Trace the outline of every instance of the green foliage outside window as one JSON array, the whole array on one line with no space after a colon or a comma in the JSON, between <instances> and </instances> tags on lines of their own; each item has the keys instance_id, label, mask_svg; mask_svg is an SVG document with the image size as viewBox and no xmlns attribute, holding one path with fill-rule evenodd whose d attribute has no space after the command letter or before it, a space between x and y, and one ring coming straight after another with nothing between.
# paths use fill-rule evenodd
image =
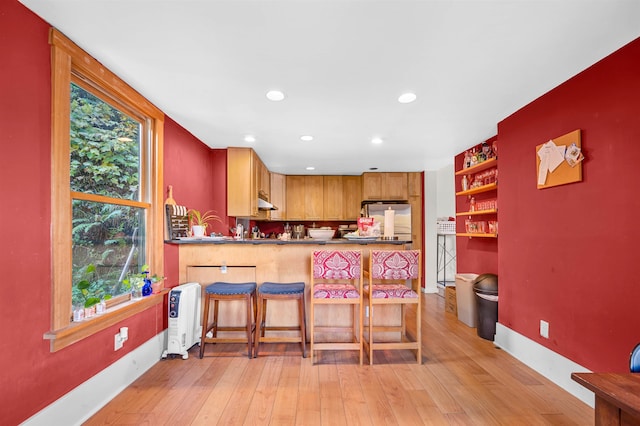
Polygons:
<instances>
[{"instance_id":1,"label":"green foliage outside window","mask_svg":"<svg viewBox=\"0 0 640 426\"><path fill-rule=\"evenodd\" d=\"M70 125L70 174L72 191L100 195L122 200L140 200L140 166L141 162L140 145L141 123L75 84L71 84ZM72 304L77 306L95 303L101 299L125 293L129 290L122 280L123 272L137 271L144 262L145 210L138 207L74 199L72 220L73 264Z\"/></svg>"}]
</instances>

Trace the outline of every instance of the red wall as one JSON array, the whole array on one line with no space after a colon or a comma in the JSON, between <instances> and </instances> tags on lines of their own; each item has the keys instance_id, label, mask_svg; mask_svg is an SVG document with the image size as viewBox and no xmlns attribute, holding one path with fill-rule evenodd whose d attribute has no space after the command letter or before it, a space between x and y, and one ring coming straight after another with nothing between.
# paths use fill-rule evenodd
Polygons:
<instances>
[{"instance_id":1,"label":"red wall","mask_svg":"<svg viewBox=\"0 0 640 426\"><path fill-rule=\"evenodd\" d=\"M499 322L562 355L594 371L627 371L630 350L640 341L640 286L635 268L638 256L640 198L637 194L637 160L640 156L640 39L638 39L501 121L498 126L500 183L499 190ZM541 190L536 189L535 146L577 129L582 129L582 145L585 156L582 182ZM539 322L542 318L550 323L550 339L539 338Z\"/></svg>"},{"instance_id":2,"label":"red wall","mask_svg":"<svg viewBox=\"0 0 640 426\"><path fill-rule=\"evenodd\" d=\"M173 197L177 204L203 211L211 210L222 219L222 223L212 223L206 232L223 232L225 236L229 234L229 220L226 214L226 149L210 149L194 136L168 117L165 117L164 169L164 187L173 186ZM165 258L165 265L166 287L172 287L179 284L178 245L165 244L164 250Z\"/></svg>"},{"instance_id":3,"label":"red wall","mask_svg":"<svg viewBox=\"0 0 640 426\"><path fill-rule=\"evenodd\" d=\"M3 367L0 382L2 398L0 405L0 424L18 424L56 400L159 333L166 327L166 306L156 306L86 339L55 353L50 353L49 344L42 335L50 329L51 301L50 178L51 166L50 136L51 92L50 47L48 43L48 33L50 26L15 0L0 1L0 48L4 63L0 70L0 133L2 154L0 158L0 228L1 244L0 262L3 308L2 331L0 341L0 363ZM165 183L174 185L174 198L189 207L226 213L225 195L216 191L226 177L226 150L212 151L167 117L165 128ZM165 274L168 287L177 284L177 247L166 245ZM122 350L113 352L113 337L121 326L129 326L129 339Z\"/></svg>"}]
</instances>

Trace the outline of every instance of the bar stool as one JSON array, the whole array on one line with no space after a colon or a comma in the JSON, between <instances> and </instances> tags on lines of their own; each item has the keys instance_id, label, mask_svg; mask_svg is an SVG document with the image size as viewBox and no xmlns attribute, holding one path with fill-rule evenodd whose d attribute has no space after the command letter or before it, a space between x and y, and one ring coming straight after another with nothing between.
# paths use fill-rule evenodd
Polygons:
<instances>
[{"instance_id":1,"label":"bar stool","mask_svg":"<svg viewBox=\"0 0 640 426\"><path fill-rule=\"evenodd\" d=\"M347 350L358 351L360 365L363 365L363 324L362 320L363 306L363 285L362 252L354 250L315 250L311 256L310 285L310 346L312 365L317 351L324 351ZM350 325L342 321L338 325L335 316L325 313L330 309L338 306L346 306L350 308L352 316ZM315 325L318 306L324 306L325 314L321 316L322 324ZM351 334L349 340L335 338L339 335ZM316 340L323 335L323 340Z\"/></svg>"},{"instance_id":2,"label":"bar stool","mask_svg":"<svg viewBox=\"0 0 640 426\"><path fill-rule=\"evenodd\" d=\"M257 359L259 352L261 342L295 343L300 342L302 351L303 358L306 358L306 330L305 301L304 296L305 286L305 282L285 283L280 283L264 282L258 289L258 311L256 323L255 342L255 356ZM299 322L297 326L282 326L266 325L267 305L267 300L297 300L298 306L298 318ZM299 337L274 336L265 337L265 331L292 331L295 330L300 332Z\"/></svg>"},{"instance_id":3,"label":"bar stool","mask_svg":"<svg viewBox=\"0 0 640 426\"><path fill-rule=\"evenodd\" d=\"M411 284L414 279L419 287L421 280L421 250L393 250L389 251L371 250L369 258L368 285L365 286L364 291L369 309L369 322L366 327L368 331L365 335L364 344L368 354L370 365L373 365L373 350L415 350L417 364L422 364L421 349L421 299L419 294L411 288ZM400 307L400 326L386 326L374 324L374 313L379 311L373 308L377 305L395 305ZM410 306L415 308L415 335L412 339L407 332L407 310ZM395 332L399 334L399 341L375 341L374 332Z\"/></svg>"},{"instance_id":4,"label":"bar stool","mask_svg":"<svg viewBox=\"0 0 640 426\"><path fill-rule=\"evenodd\" d=\"M200 345L200 349L199 358L203 359L205 344L219 342L242 343L247 342L248 346L248 357L252 359L253 351L253 333L255 325L252 320L252 309L253 311L253 317L257 319L256 288L256 282L242 283L236 283L216 282L207 286L205 290L205 301L202 325L203 323ZM231 300L242 300L246 301L246 327L232 326L219 326L218 321L218 309L220 301L228 301ZM246 338L234 337L217 337L217 331L242 331L246 329ZM213 322L209 323L210 301L214 302ZM209 331L212 331L212 337L206 336Z\"/></svg>"}]
</instances>

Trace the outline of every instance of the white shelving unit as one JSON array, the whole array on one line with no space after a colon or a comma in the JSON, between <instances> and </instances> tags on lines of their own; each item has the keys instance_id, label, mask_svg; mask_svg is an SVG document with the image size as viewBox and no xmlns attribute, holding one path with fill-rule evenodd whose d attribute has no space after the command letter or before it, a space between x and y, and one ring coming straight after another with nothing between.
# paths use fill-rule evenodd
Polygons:
<instances>
[{"instance_id":1,"label":"white shelving unit","mask_svg":"<svg viewBox=\"0 0 640 426\"><path fill-rule=\"evenodd\" d=\"M447 222L438 221L437 226L437 248L436 252L437 278L437 283L440 295L444 295L444 286L455 286L456 258L455 240L456 236L455 222L451 221Z\"/></svg>"}]
</instances>

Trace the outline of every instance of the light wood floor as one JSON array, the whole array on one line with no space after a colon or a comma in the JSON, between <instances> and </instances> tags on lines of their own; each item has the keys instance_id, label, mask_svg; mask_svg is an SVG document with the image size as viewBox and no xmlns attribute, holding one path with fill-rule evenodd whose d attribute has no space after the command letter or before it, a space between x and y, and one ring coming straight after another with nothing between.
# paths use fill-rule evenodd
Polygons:
<instances>
[{"instance_id":1,"label":"light wood floor","mask_svg":"<svg viewBox=\"0 0 640 426\"><path fill-rule=\"evenodd\" d=\"M204 360L197 357L198 346L191 349L189 360L167 359L158 363L96 414L85 424L140 425L340 425L344 424L437 425L593 425L593 409L477 335L475 330L458 321L456 316L444 312L444 299L436 295L423 295L423 365L412 363L412 353L400 351L375 353L375 365L359 367L355 353L321 352L316 365L312 366L309 358L302 359L297 344L272 344L261 351L260 358L249 360L246 355L246 345L236 344L207 345Z\"/></svg>"}]
</instances>

